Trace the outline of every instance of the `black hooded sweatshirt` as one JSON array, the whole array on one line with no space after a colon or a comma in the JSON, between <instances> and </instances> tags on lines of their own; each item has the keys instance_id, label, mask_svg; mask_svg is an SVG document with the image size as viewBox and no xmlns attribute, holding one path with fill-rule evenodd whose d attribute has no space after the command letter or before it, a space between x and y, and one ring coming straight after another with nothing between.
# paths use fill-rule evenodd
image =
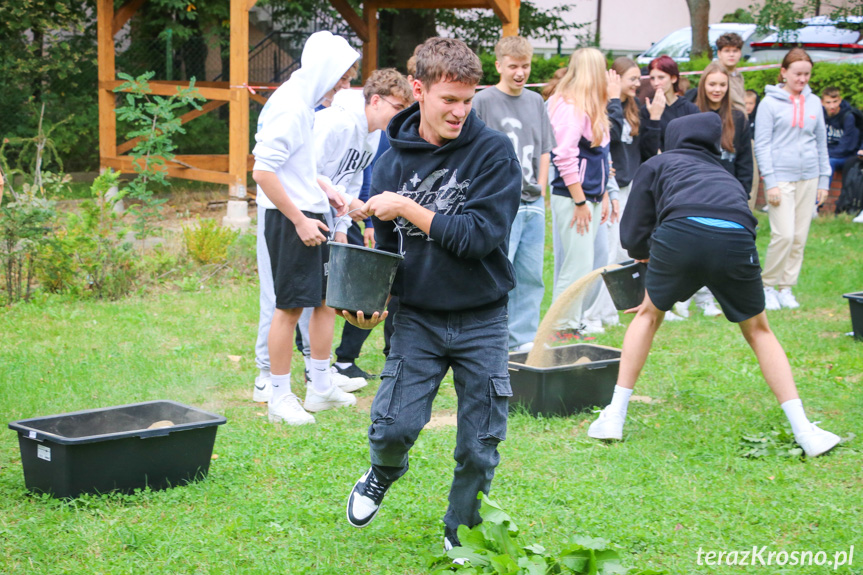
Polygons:
<instances>
[{"instance_id":1,"label":"black hooded sweatshirt","mask_svg":"<svg viewBox=\"0 0 863 575\"><path fill-rule=\"evenodd\" d=\"M748 208L749 191L721 165L719 144L721 132L721 121L717 113L706 112L675 119L669 123L665 136L666 151L642 164L635 175L627 206L622 218L620 230L621 244L634 259L648 259L651 235L656 227L668 220L691 217L717 218L740 224L755 237L756 220Z\"/></svg>"},{"instance_id":2,"label":"black hooded sweatshirt","mask_svg":"<svg viewBox=\"0 0 863 575\"><path fill-rule=\"evenodd\" d=\"M457 311L506 305L508 294L515 284L513 268L507 256L509 233L520 203L522 172L512 144L505 134L489 129L473 110L468 115L458 137L440 146L433 145L419 135L420 114L419 105L415 104L394 117L386 130L391 147L380 157L374 168L370 198L385 191L397 192L435 213L428 235L404 218L388 221L373 220L378 249L397 253L399 244L396 222L403 233L405 258L399 267L392 290L402 304L433 311Z\"/></svg>"}]
</instances>

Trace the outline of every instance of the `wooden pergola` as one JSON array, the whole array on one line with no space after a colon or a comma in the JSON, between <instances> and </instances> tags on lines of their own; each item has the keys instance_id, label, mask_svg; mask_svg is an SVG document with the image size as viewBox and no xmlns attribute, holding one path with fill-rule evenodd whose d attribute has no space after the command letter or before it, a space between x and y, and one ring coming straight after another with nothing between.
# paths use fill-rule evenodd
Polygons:
<instances>
[{"instance_id":1,"label":"wooden pergola","mask_svg":"<svg viewBox=\"0 0 863 575\"><path fill-rule=\"evenodd\" d=\"M249 113L250 99L263 103L266 99L248 89L249 63L249 12L257 0L230 0L230 73L228 82L196 82L195 87L207 101L200 110L195 110L180 117L184 124L227 103L229 107L229 153L225 155L178 155L168 165L168 176L228 185L231 197L242 198L246 196L247 175L253 164L249 149ZM114 0L97 0L99 142L100 166L126 173L134 173L134 159L126 153L134 147L136 140L118 144L116 130L115 91L122 83L116 77L114 38L146 0L129 0L115 11ZM377 67L378 37L377 12L381 9L492 9L502 23L504 36L517 35L520 0L365 0L361 16L346 0L330 0L331 4L342 16L363 42L363 80ZM150 81L152 94L169 96L175 94L178 87L186 87L190 83L179 81Z\"/></svg>"}]
</instances>

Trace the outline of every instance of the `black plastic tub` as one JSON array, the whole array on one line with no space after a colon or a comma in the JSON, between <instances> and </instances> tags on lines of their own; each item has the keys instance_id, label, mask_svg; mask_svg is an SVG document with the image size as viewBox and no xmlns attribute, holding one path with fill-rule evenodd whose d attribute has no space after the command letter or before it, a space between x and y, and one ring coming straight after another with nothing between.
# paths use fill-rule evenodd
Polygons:
<instances>
[{"instance_id":1,"label":"black plastic tub","mask_svg":"<svg viewBox=\"0 0 863 575\"><path fill-rule=\"evenodd\" d=\"M855 339L863 340L863 292L857 292L855 293L849 293L842 296L849 300L849 305L853 331Z\"/></svg>"},{"instance_id":2,"label":"black plastic tub","mask_svg":"<svg viewBox=\"0 0 863 575\"><path fill-rule=\"evenodd\" d=\"M605 407L611 400L619 369L621 350L604 346L589 344L572 344L552 348L553 367L541 368L531 367L524 364L528 354L524 352L514 352L509 354L509 370L513 394L510 400L511 408L519 404L524 405L530 413L548 415L570 415L596 406ZM576 364L579 359L585 357L590 361Z\"/></svg>"},{"instance_id":3,"label":"black plastic tub","mask_svg":"<svg viewBox=\"0 0 863 575\"><path fill-rule=\"evenodd\" d=\"M9 428L18 432L25 484L30 491L50 493L56 497L75 497L83 493L102 493L116 490L129 492L137 488L163 489L196 480L207 475L218 426L227 422L224 417L171 401L161 400L21 420L9 423ZM169 426L151 429L147 427L158 422Z\"/></svg>"}]
</instances>

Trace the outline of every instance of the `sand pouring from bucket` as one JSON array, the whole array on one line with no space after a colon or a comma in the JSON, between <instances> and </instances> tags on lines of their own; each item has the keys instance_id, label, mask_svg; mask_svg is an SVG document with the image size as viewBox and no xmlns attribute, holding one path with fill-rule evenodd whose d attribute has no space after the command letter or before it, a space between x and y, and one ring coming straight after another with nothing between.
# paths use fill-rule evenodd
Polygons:
<instances>
[{"instance_id":1,"label":"sand pouring from bucket","mask_svg":"<svg viewBox=\"0 0 863 575\"><path fill-rule=\"evenodd\" d=\"M399 236L399 253L397 254L371 248L332 241L332 235L328 244L330 253L328 266L327 305L338 310L346 310L353 314L361 310L368 319L376 312L383 313L399 265L404 258L402 230L396 224L396 230ZM343 218L357 210L353 210L341 217Z\"/></svg>"}]
</instances>

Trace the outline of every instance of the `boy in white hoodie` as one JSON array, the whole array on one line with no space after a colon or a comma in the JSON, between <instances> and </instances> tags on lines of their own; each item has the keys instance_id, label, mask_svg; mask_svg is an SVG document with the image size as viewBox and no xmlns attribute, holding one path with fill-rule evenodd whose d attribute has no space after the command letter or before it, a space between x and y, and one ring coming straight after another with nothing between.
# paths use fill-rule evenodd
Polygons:
<instances>
[{"instance_id":1,"label":"boy in white hoodie","mask_svg":"<svg viewBox=\"0 0 863 575\"><path fill-rule=\"evenodd\" d=\"M334 310L325 306L326 292L325 266L328 257L325 216L332 206L344 213L347 208L345 198L331 186L318 180L313 135L315 108L330 90L346 86L353 74L346 74L360 56L344 39L325 31L311 35L303 48L300 69L271 96L261 113L256 140L253 176L258 185L257 202L266 209L264 225L267 251L270 257L275 297L275 307L268 338L272 392L268 408L270 422L295 424L314 423L314 417L306 411L317 411L356 404L356 399L333 384L330 377L329 354L333 336ZM314 307L310 330L312 360L304 410L290 388L292 336L303 307Z\"/></svg>"}]
</instances>

